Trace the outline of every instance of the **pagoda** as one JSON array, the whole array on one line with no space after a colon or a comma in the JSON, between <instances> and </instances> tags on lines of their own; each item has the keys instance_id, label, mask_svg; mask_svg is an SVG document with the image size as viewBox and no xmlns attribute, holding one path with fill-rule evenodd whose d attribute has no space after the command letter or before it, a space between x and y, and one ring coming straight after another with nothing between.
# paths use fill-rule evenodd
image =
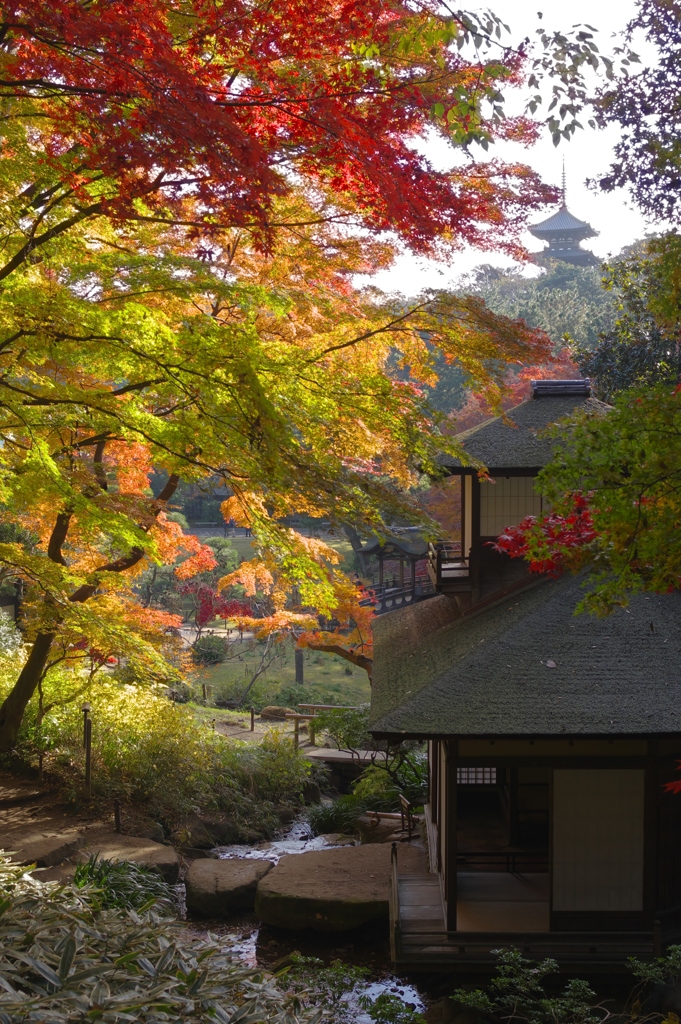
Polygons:
<instances>
[{"instance_id":1,"label":"pagoda","mask_svg":"<svg viewBox=\"0 0 681 1024\"><path fill-rule=\"evenodd\" d=\"M582 248L580 243L587 238L599 235L588 223L580 220L572 215L567 208L566 200L565 172L563 168L562 193L562 202L559 210L546 220L529 227L530 234L548 243L548 247L538 256L540 262L550 259L564 262L578 266L599 266L599 260L589 251Z\"/></svg>"}]
</instances>

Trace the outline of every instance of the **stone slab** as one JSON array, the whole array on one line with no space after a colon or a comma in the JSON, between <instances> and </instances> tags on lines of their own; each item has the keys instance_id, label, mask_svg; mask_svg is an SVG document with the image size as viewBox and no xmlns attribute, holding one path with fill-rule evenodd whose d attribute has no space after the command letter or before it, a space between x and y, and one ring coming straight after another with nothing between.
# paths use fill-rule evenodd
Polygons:
<instances>
[{"instance_id":1,"label":"stone slab","mask_svg":"<svg viewBox=\"0 0 681 1024\"><path fill-rule=\"evenodd\" d=\"M156 871L170 884L175 884L179 876L180 861L177 852L171 847L147 839L112 833L103 833L95 836L88 837L86 855L96 854L102 859L136 863Z\"/></svg>"},{"instance_id":2,"label":"stone slab","mask_svg":"<svg viewBox=\"0 0 681 1024\"><path fill-rule=\"evenodd\" d=\"M194 860L189 867L186 878L186 899L189 912L198 916L212 918L228 916L235 911L253 909L256 896L256 889L259 883L274 867L273 862L267 860L247 859L229 859L225 860Z\"/></svg>"},{"instance_id":3,"label":"stone slab","mask_svg":"<svg viewBox=\"0 0 681 1024\"><path fill-rule=\"evenodd\" d=\"M33 870L29 873L33 878L41 882L57 882L63 885L72 882L75 874L76 865L72 864L63 866L39 868Z\"/></svg>"},{"instance_id":4,"label":"stone slab","mask_svg":"<svg viewBox=\"0 0 681 1024\"><path fill-rule=\"evenodd\" d=\"M85 838L79 832L69 832L56 834L31 834L22 837L12 842L11 837L6 838L0 836L0 846L14 851L10 859L15 863L22 865L35 864L39 867L51 867L57 865L77 853L85 844Z\"/></svg>"},{"instance_id":5,"label":"stone slab","mask_svg":"<svg viewBox=\"0 0 681 1024\"><path fill-rule=\"evenodd\" d=\"M362 846L349 846L282 857L277 866L258 883L255 905L256 914L267 924L286 929L312 929L324 932L347 932L373 922L388 920L389 893L391 872L391 846L379 844ZM398 847L398 868L403 873L426 872L425 854L422 848L401 843Z\"/></svg>"}]
</instances>

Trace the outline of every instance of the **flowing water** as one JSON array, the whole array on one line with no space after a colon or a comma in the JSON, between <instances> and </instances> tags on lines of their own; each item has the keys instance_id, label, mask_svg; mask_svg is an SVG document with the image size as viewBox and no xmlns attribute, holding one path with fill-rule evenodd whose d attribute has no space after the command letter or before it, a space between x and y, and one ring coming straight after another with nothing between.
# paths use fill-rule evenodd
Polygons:
<instances>
[{"instance_id":1,"label":"flowing water","mask_svg":"<svg viewBox=\"0 0 681 1024\"><path fill-rule=\"evenodd\" d=\"M211 922L202 927L196 921L190 924L192 930L210 931L234 956L250 966L272 969L293 952L315 957L329 965L335 960L366 968L369 972L366 981L360 983L340 1000L343 1017L359 1024L372 1024L371 1016L359 1005L359 996L367 996L374 1001L382 992L397 996L411 1009L422 1011L427 1007L425 997L413 984L393 975L385 926L363 929L361 934L328 934L278 931L261 924L253 914L244 914L231 922ZM232 845L214 848L220 859L265 859L277 862L282 856L326 849L348 844L347 838L334 835L313 837L306 819L300 818L291 823L281 838L254 846Z\"/></svg>"},{"instance_id":2,"label":"flowing water","mask_svg":"<svg viewBox=\"0 0 681 1024\"><path fill-rule=\"evenodd\" d=\"M263 842L255 846L239 845L217 846L213 852L217 853L220 859L251 859L270 860L277 864L282 856L332 848L341 845L349 845L346 837L344 842L337 841L342 837L331 835L313 836L306 818L297 818L291 824L283 837L277 840Z\"/></svg>"}]
</instances>

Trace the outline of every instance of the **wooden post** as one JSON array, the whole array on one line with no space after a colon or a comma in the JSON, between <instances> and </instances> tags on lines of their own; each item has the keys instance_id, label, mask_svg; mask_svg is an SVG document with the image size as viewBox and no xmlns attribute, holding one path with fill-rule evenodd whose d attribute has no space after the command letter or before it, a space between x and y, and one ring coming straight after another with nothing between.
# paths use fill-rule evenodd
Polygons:
<instances>
[{"instance_id":1,"label":"wooden post","mask_svg":"<svg viewBox=\"0 0 681 1024\"><path fill-rule=\"evenodd\" d=\"M299 719L296 717L294 721L294 749L297 751L299 747Z\"/></svg>"},{"instance_id":2,"label":"wooden post","mask_svg":"<svg viewBox=\"0 0 681 1024\"><path fill-rule=\"evenodd\" d=\"M453 741L449 740L446 744L446 817L441 826L445 831L445 865L446 928L448 932L456 932L457 910L457 788L457 756L458 750Z\"/></svg>"},{"instance_id":3,"label":"wooden post","mask_svg":"<svg viewBox=\"0 0 681 1024\"><path fill-rule=\"evenodd\" d=\"M469 577L471 584L471 599L473 604L479 599L480 577L481 545L480 540L480 516L481 496L480 483L477 473L472 479L471 513L472 517L471 532L471 544L469 568Z\"/></svg>"},{"instance_id":4,"label":"wooden post","mask_svg":"<svg viewBox=\"0 0 681 1024\"><path fill-rule=\"evenodd\" d=\"M255 725L255 710L254 706L251 706L250 711L250 731L254 733Z\"/></svg>"},{"instance_id":5,"label":"wooden post","mask_svg":"<svg viewBox=\"0 0 681 1024\"><path fill-rule=\"evenodd\" d=\"M401 793L399 797L400 803L401 831L405 831L405 820L407 825L408 839L411 840L413 828L412 805L408 799Z\"/></svg>"},{"instance_id":6,"label":"wooden post","mask_svg":"<svg viewBox=\"0 0 681 1024\"><path fill-rule=\"evenodd\" d=\"M84 718L83 725L83 744L85 748L87 744L87 723L91 705L87 702L82 705L82 710Z\"/></svg>"},{"instance_id":7,"label":"wooden post","mask_svg":"<svg viewBox=\"0 0 681 1024\"><path fill-rule=\"evenodd\" d=\"M314 720L310 720L308 724L309 732L309 741L312 746L315 746L316 741L316 737Z\"/></svg>"},{"instance_id":8,"label":"wooden post","mask_svg":"<svg viewBox=\"0 0 681 1024\"><path fill-rule=\"evenodd\" d=\"M205 683L202 686L203 701L205 705L207 702L207 687Z\"/></svg>"},{"instance_id":9,"label":"wooden post","mask_svg":"<svg viewBox=\"0 0 681 1024\"><path fill-rule=\"evenodd\" d=\"M85 794L88 799L91 797L91 752L92 730L92 719L87 717L85 727Z\"/></svg>"},{"instance_id":10,"label":"wooden post","mask_svg":"<svg viewBox=\"0 0 681 1024\"><path fill-rule=\"evenodd\" d=\"M121 817L120 800L116 799L114 801L114 810L115 832L121 834Z\"/></svg>"},{"instance_id":11,"label":"wooden post","mask_svg":"<svg viewBox=\"0 0 681 1024\"><path fill-rule=\"evenodd\" d=\"M296 649L294 653L295 659L295 683L301 685L304 683L304 653L302 649Z\"/></svg>"},{"instance_id":12,"label":"wooden post","mask_svg":"<svg viewBox=\"0 0 681 1024\"><path fill-rule=\"evenodd\" d=\"M394 962L401 950L399 891L397 842L392 842L391 847L391 873L389 906L390 928L390 940L391 956Z\"/></svg>"}]
</instances>

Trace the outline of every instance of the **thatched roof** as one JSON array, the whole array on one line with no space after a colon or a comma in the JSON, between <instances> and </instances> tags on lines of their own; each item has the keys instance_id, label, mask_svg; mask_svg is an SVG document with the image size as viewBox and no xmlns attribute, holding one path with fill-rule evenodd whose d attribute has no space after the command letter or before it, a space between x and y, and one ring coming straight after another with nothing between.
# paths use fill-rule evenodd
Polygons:
<instances>
[{"instance_id":1,"label":"thatched roof","mask_svg":"<svg viewBox=\"0 0 681 1024\"><path fill-rule=\"evenodd\" d=\"M628 609L618 609L608 618L573 613L583 592L579 580L569 576L554 580L543 577L523 590L501 598L493 605L464 616L424 638L404 634L403 644L377 642L372 688L372 731L383 736L539 737L664 735L681 732L681 593L635 595Z\"/></svg>"},{"instance_id":2,"label":"thatched roof","mask_svg":"<svg viewBox=\"0 0 681 1024\"><path fill-rule=\"evenodd\" d=\"M551 460L555 450L560 448L561 440L542 436L549 426L579 409L600 414L607 411L609 406L585 394L568 394L532 398L511 409L506 415L507 423L501 416L490 419L457 435L467 453L484 464L491 472L505 469L537 471ZM461 468L462 464L459 459L443 456L440 460L441 464L454 470Z\"/></svg>"}]
</instances>

